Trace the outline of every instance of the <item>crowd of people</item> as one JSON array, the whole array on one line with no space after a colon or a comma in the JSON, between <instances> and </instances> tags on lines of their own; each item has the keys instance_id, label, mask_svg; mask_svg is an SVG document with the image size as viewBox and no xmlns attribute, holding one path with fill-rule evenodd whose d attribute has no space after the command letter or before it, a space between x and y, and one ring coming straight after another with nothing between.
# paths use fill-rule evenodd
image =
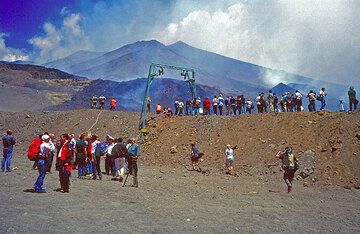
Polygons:
<instances>
[{"instance_id":1,"label":"crowd of people","mask_svg":"<svg viewBox=\"0 0 360 234\"><path fill-rule=\"evenodd\" d=\"M321 88L318 94L314 90L310 90L305 97L297 90L293 94L289 92L285 92L281 95L278 95L271 90L266 94L262 92L257 96L254 102L249 98L247 98L243 95L222 97L222 94L216 95L211 99L207 96L203 101L199 96L193 100L189 100L185 101L180 99L175 100L173 109L170 107L163 108L159 103L156 107L156 114L164 113L166 116L179 115L229 115L252 114L256 106L257 113L278 112L300 112L304 111L304 98L308 98L308 103L307 107L309 112L316 112L316 101L320 101L320 110L324 110L326 106L326 98L327 94L325 88ZM356 92L353 86L351 86L348 91L349 103L349 111L356 110L357 108L358 101L356 97ZM339 109L340 113L345 111L343 104ZM343 103L341 100L339 104Z\"/></svg>"},{"instance_id":2,"label":"crowd of people","mask_svg":"<svg viewBox=\"0 0 360 234\"><path fill-rule=\"evenodd\" d=\"M68 194L70 187L70 182L69 178L73 169L77 169L78 173L78 178L82 179L86 178L96 180L102 180L102 172L100 166L102 161L104 161L106 174L111 175L122 183L124 175L129 174L133 175L133 187L138 187L137 170L137 160L140 155L140 148L133 137L126 142L120 137L116 139L108 135L103 142L96 134L81 134L77 140L73 134L62 134L57 141L54 134L43 133L33 140L28 150L28 158L34 162L33 168L39 170L39 175L33 186L34 191L38 193L44 193L43 185L46 174L51 172L51 168L55 160L56 169L59 173L60 188L54 190Z\"/></svg>"}]
</instances>

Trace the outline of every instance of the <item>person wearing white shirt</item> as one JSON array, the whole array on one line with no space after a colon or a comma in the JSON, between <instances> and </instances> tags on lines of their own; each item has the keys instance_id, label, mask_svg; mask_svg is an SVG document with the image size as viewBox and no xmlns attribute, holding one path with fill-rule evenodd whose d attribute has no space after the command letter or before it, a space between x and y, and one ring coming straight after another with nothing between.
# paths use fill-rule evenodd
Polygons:
<instances>
[{"instance_id":1,"label":"person wearing white shirt","mask_svg":"<svg viewBox=\"0 0 360 234\"><path fill-rule=\"evenodd\" d=\"M227 144L225 152L226 160L227 174L233 174L235 172L234 165L234 151L237 147L237 145L236 145L233 147L232 148L230 144Z\"/></svg>"}]
</instances>

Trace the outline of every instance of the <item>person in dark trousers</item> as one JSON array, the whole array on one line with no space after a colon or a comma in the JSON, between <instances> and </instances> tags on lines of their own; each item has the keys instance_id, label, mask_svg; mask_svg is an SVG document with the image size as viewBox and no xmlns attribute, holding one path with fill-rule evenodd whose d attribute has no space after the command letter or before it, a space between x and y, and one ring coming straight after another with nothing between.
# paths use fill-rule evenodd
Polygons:
<instances>
[{"instance_id":1,"label":"person in dark trousers","mask_svg":"<svg viewBox=\"0 0 360 234\"><path fill-rule=\"evenodd\" d=\"M70 175L69 172L71 160L71 156L69 148L69 135L67 134L62 134L60 138L63 143L58 155L59 159L59 163L58 168L59 166L59 172L60 188L59 188L55 190L61 192L65 193L69 193L70 180L69 179Z\"/></svg>"},{"instance_id":2,"label":"person in dark trousers","mask_svg":"<svg viewBox=\"0 0 360 234\"><path fill-rule=\"evenodd\" d=\"M284 173L283 178L286 184L288 189L288 193L290 193L292 189L293 185L293 183L292 183L295 173L298 168L298 160L294 154L293 153L293 149L290 147L286 147L284 151L280 151L276 154L275 158L283 160L282 161L282 167L284 171Z\"/></svg>"},{"instance_id":3,"label":"person in dark trousers","mask_svg":"<svg viewBox=\"0 0 360 234\"><path fill-rule=\"evenodd\" d=\"M15 138L11 135L13 134L13 130L11 129L7 129L6 134L2 137L3 149L3 158L1 164L1 169L4 173L6 167L6 172L10 172L11 170L11 162L13 151L13 147L16 143L16 142Z\"/></svg>"},{"instance_id":4,"label":"person in dark trousers","mask_svg":"<svg viewBox=\"0 0 360 234\"><path fill-rule=\"evenodd\" d=\"M51 173L51 168L53 163L53 159L55 155L55 153L56 147L54 142L56 141L55 135L53 134L49 134L50 139L49 142L49 143L51 150L49 157L49 160L47 162L47 167L46 171L49 173Z\"/></svg>"},{"instance_id":5,"label":"person in dark trousers","mask_svg":"<svg viewBox=\"0 0 360 234\"><path fill-rule=\"evenodd\" d=\"M88 143L87 143L85 134L81 134L78 141L77 140L75 148L76 156L76 160L78 167L78 178L82 178L85 176L86 172L86 163L88 159L87 158L87 151Z\"/></svg>"},{"instance_id":6,"label":"person in dark trousers","mask_svg":"<svg viewBox=\"0 0 360 234\"><path fill-rule=\"evenodd\" d=\"M356 92L353 86L352 85L349 89L348 93L349 99L349 107L350 109L348 110L352 111L353 109L352 107L354 106L354 110L358 109L357 108L358 100L356 98Z\"/></svg>"},{"instance_id":7,"label":"person in dark trousers","mask_svg":"<svg viewBox=\"0 0 360 234\"><path fill-rule=\"evenodd\" d=\"M133 175L133 183L132 187L138 187L138 180L137 175L138 171L137 162L138 158L140 155L140 148L138 144L136 144L136 142L134 138L131 138L129 142L130 145L128 149L128 155L129 153L128 160L128 166L130 175Z\"/></svg>"}]
</instances>

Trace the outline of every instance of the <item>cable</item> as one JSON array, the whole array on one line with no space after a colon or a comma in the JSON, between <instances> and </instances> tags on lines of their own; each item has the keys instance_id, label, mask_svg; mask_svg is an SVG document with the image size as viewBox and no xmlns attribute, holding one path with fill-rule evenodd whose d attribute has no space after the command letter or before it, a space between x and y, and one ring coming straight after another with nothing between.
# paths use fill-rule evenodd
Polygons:
<instances>
[{"instance_id":1,"label":"cable","mask_svg":"<svg viewBox=\"0 0 360 234\"><path fill-rule=\"evenodd\" d=\"M98 113L97 118L95 122L87 131L88 132L96 125L98 121L101 114L104 110L102 110Z\"/></svg>"}]
</instances>

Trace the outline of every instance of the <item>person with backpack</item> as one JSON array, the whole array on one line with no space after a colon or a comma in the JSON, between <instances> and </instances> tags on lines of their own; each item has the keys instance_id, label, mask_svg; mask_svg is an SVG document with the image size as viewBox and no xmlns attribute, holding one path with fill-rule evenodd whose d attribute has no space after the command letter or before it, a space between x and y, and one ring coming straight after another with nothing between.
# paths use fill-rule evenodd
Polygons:
<instances>
[{"instance_id":1,"label":"person with backpack","mask_svg":"<svg viewBox=\"0 0 360 234\"><path fill-rule=\"evenodd\" d=\"M128 157L128 150L126 147L126 146L123 141L123 138L119 137L117 140L117 142L112 149L111 154L111 156L114 160L115 168L115 172L116 172L115 176L119 176L119 181L121 182L123 181L123 177L125 173L126 169L126 161Z\"/></svg>"},{"instance_id":2,"label":"person with backpack","mask_svg":"<svg viewBox=\"0 0 360 234\"><path fill-rule=\"evenodd\" d=\"M11 161L13 153L13 148L16 143L16 141L12 134L13 134L13 130L11 129L7 129L6 134L2 137L3 149L3 158L1 164L1 168L2 172L4 172L6 167L6 172L11 172Z\"/></svg>"},{"instance_id":3,"label":"person with backpack","mask_svg":"<svg viewBox=\"0 0 360 234\"><path fill-rule=\"evenodd\" d=\"M138 169L137 162L138 158L140 155L140 148L138 144L136 144L135 138L131 138L130 141L130 145L128 149L128 162L129 172L132 176L133 174L133 183L132 187L138 187L138 177L137 179Z\"/></svg>"},{"instance_id":4,"label":"person with backpack","mask_svg":"<svg viewBox=\"0 0 360 234\"><path fill-rule=\"evenodd\" d=\"M358 100L356 98L356 92L353 86L350 86L348 93L349 101L349 111L352 111L353 110L353 106L354 106L354 110L358 109L357 108Z\"/></svg>"},{"instance_id":5,"label":"person with backpack","mask_svg":"<svg viewBox=\"0 0 360 234\"><path fill-rule=\"evenodd\" d=\"M35 192L40 193L46 193L45 189L43 189L43 185L46 174L47 164L47 159L48 161L52 150L50 145L49 143L50 139L49 135L44 134L41 138L41 143L39 147L37 149L38 151L37 156L35 156L35 161L38 169L39 175L36 181L33 186ZM36 154L36 150L35 148L31 149L33 150L34 155ZM37 145L33 145L33 147L37 147Z\"/></svg>"},{"instance_id":6,"label":"person with backpack","mask_svg":"<svg viewBox=\"0 0 360 234\"><path fill-rule=\"evenodd\" d=\"M284 151L279 151L275 156L276 159L278 159L282 160L282 168L284 172L283 178L286 184L288 189L287 188L288 193L290 193L292 189L293 185L293 179L296 171L299 167L298 160L294 153L293 154L293 149L290 147L286 147Z\"/></svg>"},{"instance_id":7,"label":"person with backpack","mask_svg":"<svg viewBox=\"0 0 360 234\"><path fill-rule=\"evenodd\" d=\"M86 173L87 152L88 143L86 140L86 138L85 134L81 134L78 141L76 141L75 150L76 156L76 160L78 167L78 178L80 178L80 179L84 177Z\"/></svg>"},{"instance_id":8,"label":"person with backpack","mask_svg":"<svg viewBox=\"0 0 360 234\"><path fill-rule=\"evenodd\" d=\"M71 156L69 146L69 135L65 133L60 136L60 140L62 144L62 145L58 154L59 164L58 166L59 170L59 174L60 188L56 189L55 190L55 191L65 193L69 193L70 185L70 181L69 177L71 176Z\"/></svg>"}]
</instances>

